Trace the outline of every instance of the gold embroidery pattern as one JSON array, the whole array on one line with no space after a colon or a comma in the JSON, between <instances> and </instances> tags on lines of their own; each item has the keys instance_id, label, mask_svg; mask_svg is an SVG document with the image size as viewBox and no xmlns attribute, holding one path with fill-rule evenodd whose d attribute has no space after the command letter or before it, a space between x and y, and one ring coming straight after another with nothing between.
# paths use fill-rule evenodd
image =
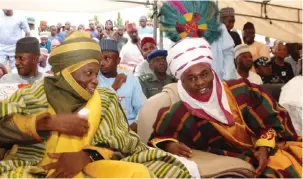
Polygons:
<instances>
[{"instance_id":1,"label":"gold embroidery pattern","mask_svg":"<svg viewBox=\"0 0 303 179\"><path fill-rule=\"evenodd\" d=\"M266 133L261 135L260 138L260 139L264 139L271 140L275 139L276 135L275 129L274 131L271 127L271 129L269 129Z\"/></svg>"},{"instance_id":2,"label":"gold embroidery pattern","mask_svg":"<svg viewBox=\"0 0 303 179\"><path fill-rule=\"evenodd\" d=\"M259 147L264 146L268 147L275 148L276 143L275 142L276 133L274 129L270 128L272 129L267 130L264 134L262 134L258 140L256 142L256 146Z\"/></svg>"}]
</instances>

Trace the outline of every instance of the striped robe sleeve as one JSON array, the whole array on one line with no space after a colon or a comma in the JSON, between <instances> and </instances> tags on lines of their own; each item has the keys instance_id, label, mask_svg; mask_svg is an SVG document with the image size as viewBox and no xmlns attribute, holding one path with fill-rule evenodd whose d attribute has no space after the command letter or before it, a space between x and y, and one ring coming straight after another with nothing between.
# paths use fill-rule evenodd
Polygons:
<instances>
[{"instance_id":1,"label":"striped robe sleeve","mask_svg":"<svg viewBox=\"0 0 303 179\"><path fill-rule=\"evenodd\" d=\"M36 97L36 94L40 94L43 97L41 94L43 94L43 88L40 83L39 84L17 90L9 99L0 102L0 144L4 144L11 143L17 144L20 142L24 143L26 141L40 141L44 138L48 136L48 132L37 132L36 127L36 121L43 118L49 115L44 109L42 112L38 110L33 114L31 109L28 109L32 107L32 101L39 100L33 98ZM30 91L33 91L32 94L27 93ZM47 105L44 106L47 108Z\"/></svg>"},{"instance_id":2,"label":"striped robe sleeve","mask_svg":"<svg viewBox=\"0 0 303 179\"><path fill-rule=\"evenodd\" d=\"M115 93L113 93L110 89L104 88L98 88L101 97L102 105L102 110L101 121L98 129L93 139L92 145L96 147L107 149L105 154L111 158L115 158L119 155L127 156L133 153L139 152L147 149L147 146L140 142L139 136L129 128L127 120L123 113L123 110L119 104L118 99ZM103 155L102 153L99 154Z\"/></svg>"},{"instance_id":3,"label":"striped robe sleeve","mask_svg":"<svg viewBox=\"0 0 303 179\"><path fill-rule=\"evenodd\" d=\"M179 106L183 103L180 101L175 104L169 107L163 108L159 110L157 118L153 126L153 133L152 133L149 141L149 145L156 147L163 148L162 144L167 141L178 142L177 135L178 137L178 129L183 127L181 125L180 127L181 121L181 119L186 115L186 111L182 108Z\"/></svg>"},{"instance_id":4,"label":"striped robe sleeve","mask_svg":"<svg viewBox=\"0 0 303 179\"><path fill-rule=\"evenodd\" d=\"M297 136L294 129L289 116L288 112L272 98L270 94L261 86L250 83L247 79L242 79L226 82L235 97L243 116L244 120L248 126L256 135L256 141L255 143L256 147L264 146L272 148L275 148L276 142L283 141L296 141L301 140L301 137Z\"/></svg>"}]
</instances>

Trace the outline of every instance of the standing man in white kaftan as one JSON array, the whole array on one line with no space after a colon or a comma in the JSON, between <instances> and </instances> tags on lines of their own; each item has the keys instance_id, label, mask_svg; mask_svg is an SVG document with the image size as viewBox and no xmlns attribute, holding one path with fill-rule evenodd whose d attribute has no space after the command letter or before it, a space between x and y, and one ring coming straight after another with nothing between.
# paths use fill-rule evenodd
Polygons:
<instances>
[{"instance_id":1,"label":"standing man in white kaftan","mask_svg":"<svg viewBox=\"0 0 303 179\"><path fill-rule=\"evenodd\" d=\"M3 9L4 14L0 14L0 64L6 65L9 60L10 69L9 72L13 72L17 73L17 71L15 65L15 50L17 41L22 38L22 30L23 32L24 30L26 38L30 36L30 30L27 21L24 17L17 16L13 14L13 10L9 10Z\"/></svg>"}]
</instances>

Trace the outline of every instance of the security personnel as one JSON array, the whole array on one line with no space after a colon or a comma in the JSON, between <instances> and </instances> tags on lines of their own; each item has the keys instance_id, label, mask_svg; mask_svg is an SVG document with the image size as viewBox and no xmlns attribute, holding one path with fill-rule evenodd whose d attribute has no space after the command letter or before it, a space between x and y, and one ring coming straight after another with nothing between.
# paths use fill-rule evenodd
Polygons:
<instances>
[{"instance_id":1,"label":"security personnel","mask_svg":"<svg viewBox=\"0 0 303 179\"><path fill-rule=\"evenodd\" d=\"M147 58L147 60L149 63L150 68L152 69L153 73L146 74L139 77L140 84L141 84L143 92L147 98L148 98L156 94L161 92L163 87L168 84L176 82L172 77L166 74L167 69L168 65L166 59L167 55L167 51L165 50L155 50L149 54Z\"/></svg>"}]
</instances>

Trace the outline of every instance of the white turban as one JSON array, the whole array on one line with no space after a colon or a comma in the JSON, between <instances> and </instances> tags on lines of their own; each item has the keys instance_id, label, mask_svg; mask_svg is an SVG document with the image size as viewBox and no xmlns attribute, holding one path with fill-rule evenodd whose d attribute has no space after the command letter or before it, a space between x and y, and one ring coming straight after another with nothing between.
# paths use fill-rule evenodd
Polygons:
<instances>
[{"instance_id":1,"label":"white turban","mask_svg":"<svg viewBox=\"0 0 303 179\"><path fill-rule=\"evenodd\" d=\"M245 44L241 44L235 47L235 58L236 58L240 55L247 52L250 52L249 47L249 46Z\"/></svg>"},{"instance_id":2,"label":"white turban","mask_svg":"<svg viewBox=\"0 0 303 179\"><path fill-rule=\"evenodd\" d=\"M40 38L49 38L51 36L50 32L40 32Z\"/></svg>"},{"instance_id":3,"label":"white turban","mask_svg":"<svg viewBox=\"0 0 303 179\"><path fill-rule=\"evenodd\" d=\"M189 67L199 63L206 63L210 65L211 65L213 56L212 55L212 51L211 51L209 43L203 38L184 38L178 42L173 46L171 48L168 52L167 60L168 62L169 67L173 75L179 80L181 76Z\"/></svg>"},{"instance_id":4,"label":"white turban","mask_svg":"<svg viewBox=\"0 0 303 179\"><path fill-rule=\"evenodd\" d=\"M211 95L208 101L200 101L189 95L183 86L182 80L178 80L178 91L180 98L187 108L192 115L202 118L206 118L208 120L215 120L221 123L230 125L234 125L234 120L230 109L225 91L222 83L219 79L216 73L213 71L214 76L213 83L213 87ZM176 43L168 52L167 60L168 60L169 67L173 75L178 79L180 79L182 75L188 68L192 66L200 63L204 63L208 64L211 69L212 57L212 52L209 43L203 38L184 38Z\"/></svg>"}]
</instances>

